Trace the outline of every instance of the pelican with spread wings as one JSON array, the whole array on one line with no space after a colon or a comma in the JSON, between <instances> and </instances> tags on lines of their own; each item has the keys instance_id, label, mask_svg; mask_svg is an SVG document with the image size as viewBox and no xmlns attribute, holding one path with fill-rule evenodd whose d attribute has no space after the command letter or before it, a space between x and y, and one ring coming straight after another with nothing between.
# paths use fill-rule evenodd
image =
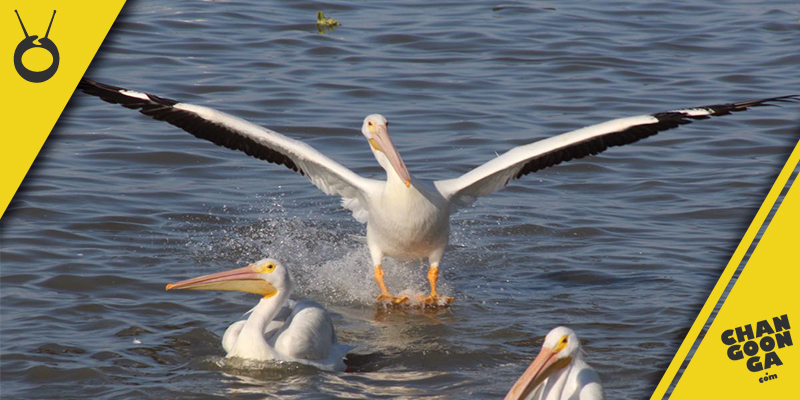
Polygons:
<instances>
[{"instance_id":1,"label":"pelican with spread wings","mask_svg":"<svg viewBox=\"0 0 800 400\"><path fill-rule=\"evenodd\" d=\"M689 108L612 120L516 147L457 178L437 181L429 181L411 176L389 136L389 121L380 114L371 114L364 119L361 130L378 162L386 171L386 181L362 177L303 142L296 140L228 114L206 107L181 102L149 94L100 83L83 78L77 88L105 101L138 110L145 115L174 125L197 137L269 162L282 165L303 175L326 194L342 196L342 205L349 210L358 221L367 224L367 243L374 267L374 276L381 292L377 300L399 304L409 302L407 296L392 296L384 282L384 273L381 265L385 256L401 259L428 259L430 294L420 299L422 304L445 305L453 298L437 296L436 285L440 263L449 240L450 215L457 209L505 187L513 180L533 172L568 161L599 153L610 147L625 145L690 122L781 102L800 100L800 96L783 96L750 101Z\"/></svg>"}]
</instances>

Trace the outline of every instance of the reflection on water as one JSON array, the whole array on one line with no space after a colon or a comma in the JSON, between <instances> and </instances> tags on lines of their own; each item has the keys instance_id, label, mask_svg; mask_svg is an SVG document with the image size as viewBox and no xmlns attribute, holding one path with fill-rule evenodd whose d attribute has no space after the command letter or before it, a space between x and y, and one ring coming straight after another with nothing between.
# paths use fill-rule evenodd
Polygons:
<instances>
[{"instance_id":1,"label":"reflection on water","mask_svg":"<svg viewBox=\"0 0 800 400\"><path fill-rule=\"evenodd\" d=\"M376 310L374 318L375 322L383 322L392 325L399 323L403 323L408 318L412 316L424 316L431 324L448 323L441 318L447 316L452 317L452 313L449 307L412 307L404 305L392 305L378 304L375 308Z\"/></svg>"}]
</instances>

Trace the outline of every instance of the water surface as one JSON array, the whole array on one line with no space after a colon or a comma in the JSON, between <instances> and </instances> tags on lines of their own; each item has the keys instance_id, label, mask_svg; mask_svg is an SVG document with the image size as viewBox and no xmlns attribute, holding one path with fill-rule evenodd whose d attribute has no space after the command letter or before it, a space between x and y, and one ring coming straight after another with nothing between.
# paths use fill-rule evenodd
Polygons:
<instances>
[{"instance_id":1,"label":"water surface","mask_svg":"<svg viewBox=\"0 0 800 400\"><path fill-rule=\"evenodd\" d=\"M75 94L2 220L1 369L3 398L326 398L330 397L501 398L536 354L545 333L560 323L578 331L591 364L599 371L610 399L649 397L800 135L797 105L764 108L682 127L635 144L534 174L454 215L451 242L442 266L442 292L457 299L451 308L428 312L380 311L372 302L377 293L366 247L353 238L366 232L344 209L293 172L201 141L175 128L81 94ZM305 141L363 176L383 177L359 130L363 117L376 111L390 118L393 137L412 173L431 180L454 177L517 145L610 119L677 108L798 93L800 6L796 1L701 3L682 1L618 2L305 2L181 2L129 1L86 75L93 79L223 110ZM224 359L220 341L223 330L257 301L240 293L164 292L165 283L246 264L266 255L280 259L294 272L299 288L295 297L320 301L332 311L341 341L359 346L348 361L355 372L340 375L294 365L266 365L256 370ZM388 261L387 284L397 291L423 292L427 286L424 264ZM318 9L343 23L337 30L319 35L314 23Z\"/></svg>"}]
</instances>

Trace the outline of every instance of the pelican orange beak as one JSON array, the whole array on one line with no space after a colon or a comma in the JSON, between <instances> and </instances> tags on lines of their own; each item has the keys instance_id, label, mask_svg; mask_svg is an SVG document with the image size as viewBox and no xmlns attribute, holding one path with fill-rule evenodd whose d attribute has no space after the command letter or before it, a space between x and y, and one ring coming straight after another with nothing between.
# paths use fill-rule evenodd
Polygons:
<instances>
[{"instance_id":1,"label":"pelican orange beak","mask_svg":"<svg viewBox=\"0 0 800 400\"><path fill-rule=\"evenodd\" d=\"M378 126L370 126L370 130L373 134L374 138L369 140L370 144L375 150L383 152L399 177L400 177L407 187L410 187L411 183L410 175L407 168L392 142L389 136L388 128L385 126L376 125Z\"/></svg>"},{"instance_id":2,"label":"pelican orange beak","mask_svg":"<svg viewBox=\"0 0 800 400\"><path fill-rule=\"evenodd\" d=\"M178 289L236 291L252 293L261 295L266 298L274 296L277 292L277 289L263 278L255 266L252 264L244 267L218 273L206 275L174 283L171 283L166 286L166 290Z\"/></svg>"},{"instance_id":3,"label":"pelican orange beak","mask_svg":"<svg viewBox=\"0 0 800 400\"><path fill-rule=\"evenodd\" d=\"M528 396L545 380L555 372L562 369L571 363L572 357L556 358L557 352L551 349L543 347L539 354L514 385L505 398L505 400L519 400L524 399Z\"/></svg>"}]
</instances>

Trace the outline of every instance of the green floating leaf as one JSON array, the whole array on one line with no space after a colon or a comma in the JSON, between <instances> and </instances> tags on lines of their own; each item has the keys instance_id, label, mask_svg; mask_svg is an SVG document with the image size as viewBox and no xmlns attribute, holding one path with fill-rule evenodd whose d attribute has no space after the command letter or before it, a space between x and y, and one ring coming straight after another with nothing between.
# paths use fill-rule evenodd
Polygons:
<instances>
[{"instance_id":1,"label":"green floating leaf","mask_svg":"<svg viewBox=\"0 0 800 400\"><path fill-rule=\"evenodd\" d=\"M318 32L322 34L326 33L326 29L333 31L337 26L341 26L340 22L332 18L325 17L324 13L321 11L317 11L317 26Z\"/></svg>"}]
</instances>

